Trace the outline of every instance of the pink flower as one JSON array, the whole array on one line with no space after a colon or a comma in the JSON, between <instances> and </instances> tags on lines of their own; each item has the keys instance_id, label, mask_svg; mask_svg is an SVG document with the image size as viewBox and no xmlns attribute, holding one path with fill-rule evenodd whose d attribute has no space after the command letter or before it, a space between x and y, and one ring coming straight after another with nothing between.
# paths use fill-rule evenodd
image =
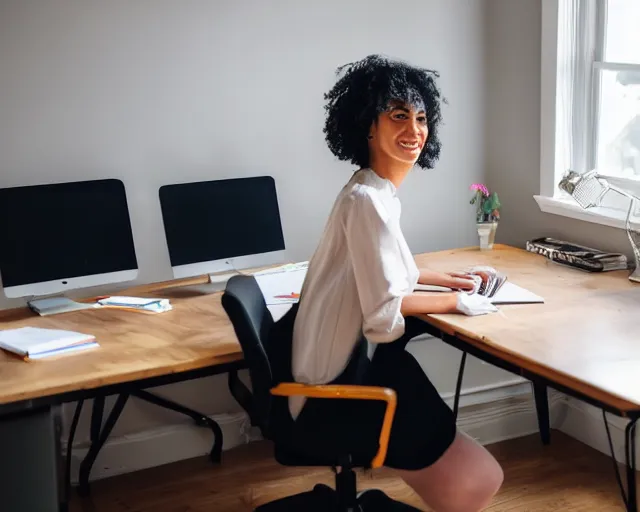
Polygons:
<instances>
[{"instance_id":1,"label":"pink flower","mask_svg":"<svg viewBox=\"0 0 640 512\"><path fill-rule=\"evenodd\" d=\"M483 195L488 197L489 196L489 192L487 188L484 184L478 184L480 183L476 184L472 184L469 188L473 191L480 191L484 194Z\"/></svg>"}]
</instances>

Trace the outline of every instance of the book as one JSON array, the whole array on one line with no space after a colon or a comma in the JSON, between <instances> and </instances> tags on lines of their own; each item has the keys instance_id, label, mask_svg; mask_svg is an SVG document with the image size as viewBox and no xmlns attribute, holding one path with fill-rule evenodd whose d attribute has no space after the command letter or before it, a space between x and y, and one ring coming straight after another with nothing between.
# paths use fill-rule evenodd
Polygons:
<instances>
[{"instance_id":1,"label":"book","mask_svg":"<svg viewBox=\"0 0 640 512\"><path fill-rule=\"evenodd\" d=\"M626 256L620 253L608 252L578 244L555 239L548 237L543 237L530 240L526 242L526 250L533 253L541 255L554 262L590 272L602 272L620 270L627 270L629 266Z\"/></svg>"},{"instance_id":2,"label":"book","mask_svg":"<svg viewBox=\"0 0 640 512\"><path fill-rule=\"evenodd\" d=\"M65 330L30 327L22 327L13 329L0 330L0 348L24 358L40 358L52 355L90 348L99 345L93 335Z\"/></svg>"}]
</instances>

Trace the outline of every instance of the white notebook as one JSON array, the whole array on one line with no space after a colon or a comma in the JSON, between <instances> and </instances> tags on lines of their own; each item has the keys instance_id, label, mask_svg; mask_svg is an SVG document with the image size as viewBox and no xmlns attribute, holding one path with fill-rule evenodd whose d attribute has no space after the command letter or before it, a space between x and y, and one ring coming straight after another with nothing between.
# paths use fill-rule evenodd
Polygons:
<instances>
[{"instance_id":1,"label":"white notebook","mask_svg":"<svg viewBox=\"0 0 640 512\"><path fill-rule=\"evenodd\" d=\"M544 299L536 294L509 281L506 281L490 300L494 305L509 304L527 304L544 303Z\"/></svg>"},{"instance_id":2,"label":"white notebook","mask_svg":"<svg viewBox=\"0 0 640 512\"><path fill-rule=\"evenodd\" d=\"M0 348L4 349L24 357L32 357L47 352L56 351L60 349L84 345L95 341L94 336L82 333L70 331L54 329L48 329L32 327L24 327L20 328L5 330L0 330Z\"/></svg>"},{"instance_id":3,"label":"white notebook","mask_svg":"<svg viewBox=\"0 0 640 512\"><path fill-rule=\"evenodd\" d=\"M544 303L544 298L509 281L505 281L493 297L489 299L494 305L519 304L527 304ZM425 291L452 292L451 288L433 285L427 285L417 284L414 291Z\"/></svg>"}]
</instances>

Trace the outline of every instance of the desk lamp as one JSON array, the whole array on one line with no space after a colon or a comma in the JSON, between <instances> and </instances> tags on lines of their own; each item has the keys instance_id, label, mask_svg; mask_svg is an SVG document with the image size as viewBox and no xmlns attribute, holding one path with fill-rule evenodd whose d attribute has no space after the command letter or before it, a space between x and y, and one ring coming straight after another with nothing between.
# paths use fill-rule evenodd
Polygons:
<instances>
[{"instance_id":1,"label":"desk lamp","mask_svg":"<svg viewBox=\"0 0 640 512\"><path fill-rule=\"evenodd\" d=\"M600 206L603 198L610 191L616 192L630 199L630 203L627 213L625 224L625 228L633 251L635 262L635 268L629 277L631 281L640 282L640 231L631 227L631 215L636 202L639 198L619 188L612 185L594 170L581 174L571 170L565 173L558 185L560 189L566 192L584 209Z\"/></svg>"}]
</instances>

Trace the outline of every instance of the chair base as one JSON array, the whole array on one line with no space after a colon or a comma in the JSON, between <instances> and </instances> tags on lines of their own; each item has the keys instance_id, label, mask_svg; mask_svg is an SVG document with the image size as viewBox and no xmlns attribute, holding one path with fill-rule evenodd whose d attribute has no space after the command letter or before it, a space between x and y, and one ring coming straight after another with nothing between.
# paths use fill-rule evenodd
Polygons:
<instances>
[{"instance_id":1,"label":"chair base","mask_svg":"<svg viewBox=\"0 0 640 512\"><path fill-rule=\"evenodd\" d=\"M294 511L315 512L421 512L419 509L392 499L380 490L374 489L365 491L358 496L355 507L349 508L339 503L339 497L337 492L329 486L318 484L313 490L287 497L259 506L253 512L290 512Z\"/></svg>"}]
</instances>

